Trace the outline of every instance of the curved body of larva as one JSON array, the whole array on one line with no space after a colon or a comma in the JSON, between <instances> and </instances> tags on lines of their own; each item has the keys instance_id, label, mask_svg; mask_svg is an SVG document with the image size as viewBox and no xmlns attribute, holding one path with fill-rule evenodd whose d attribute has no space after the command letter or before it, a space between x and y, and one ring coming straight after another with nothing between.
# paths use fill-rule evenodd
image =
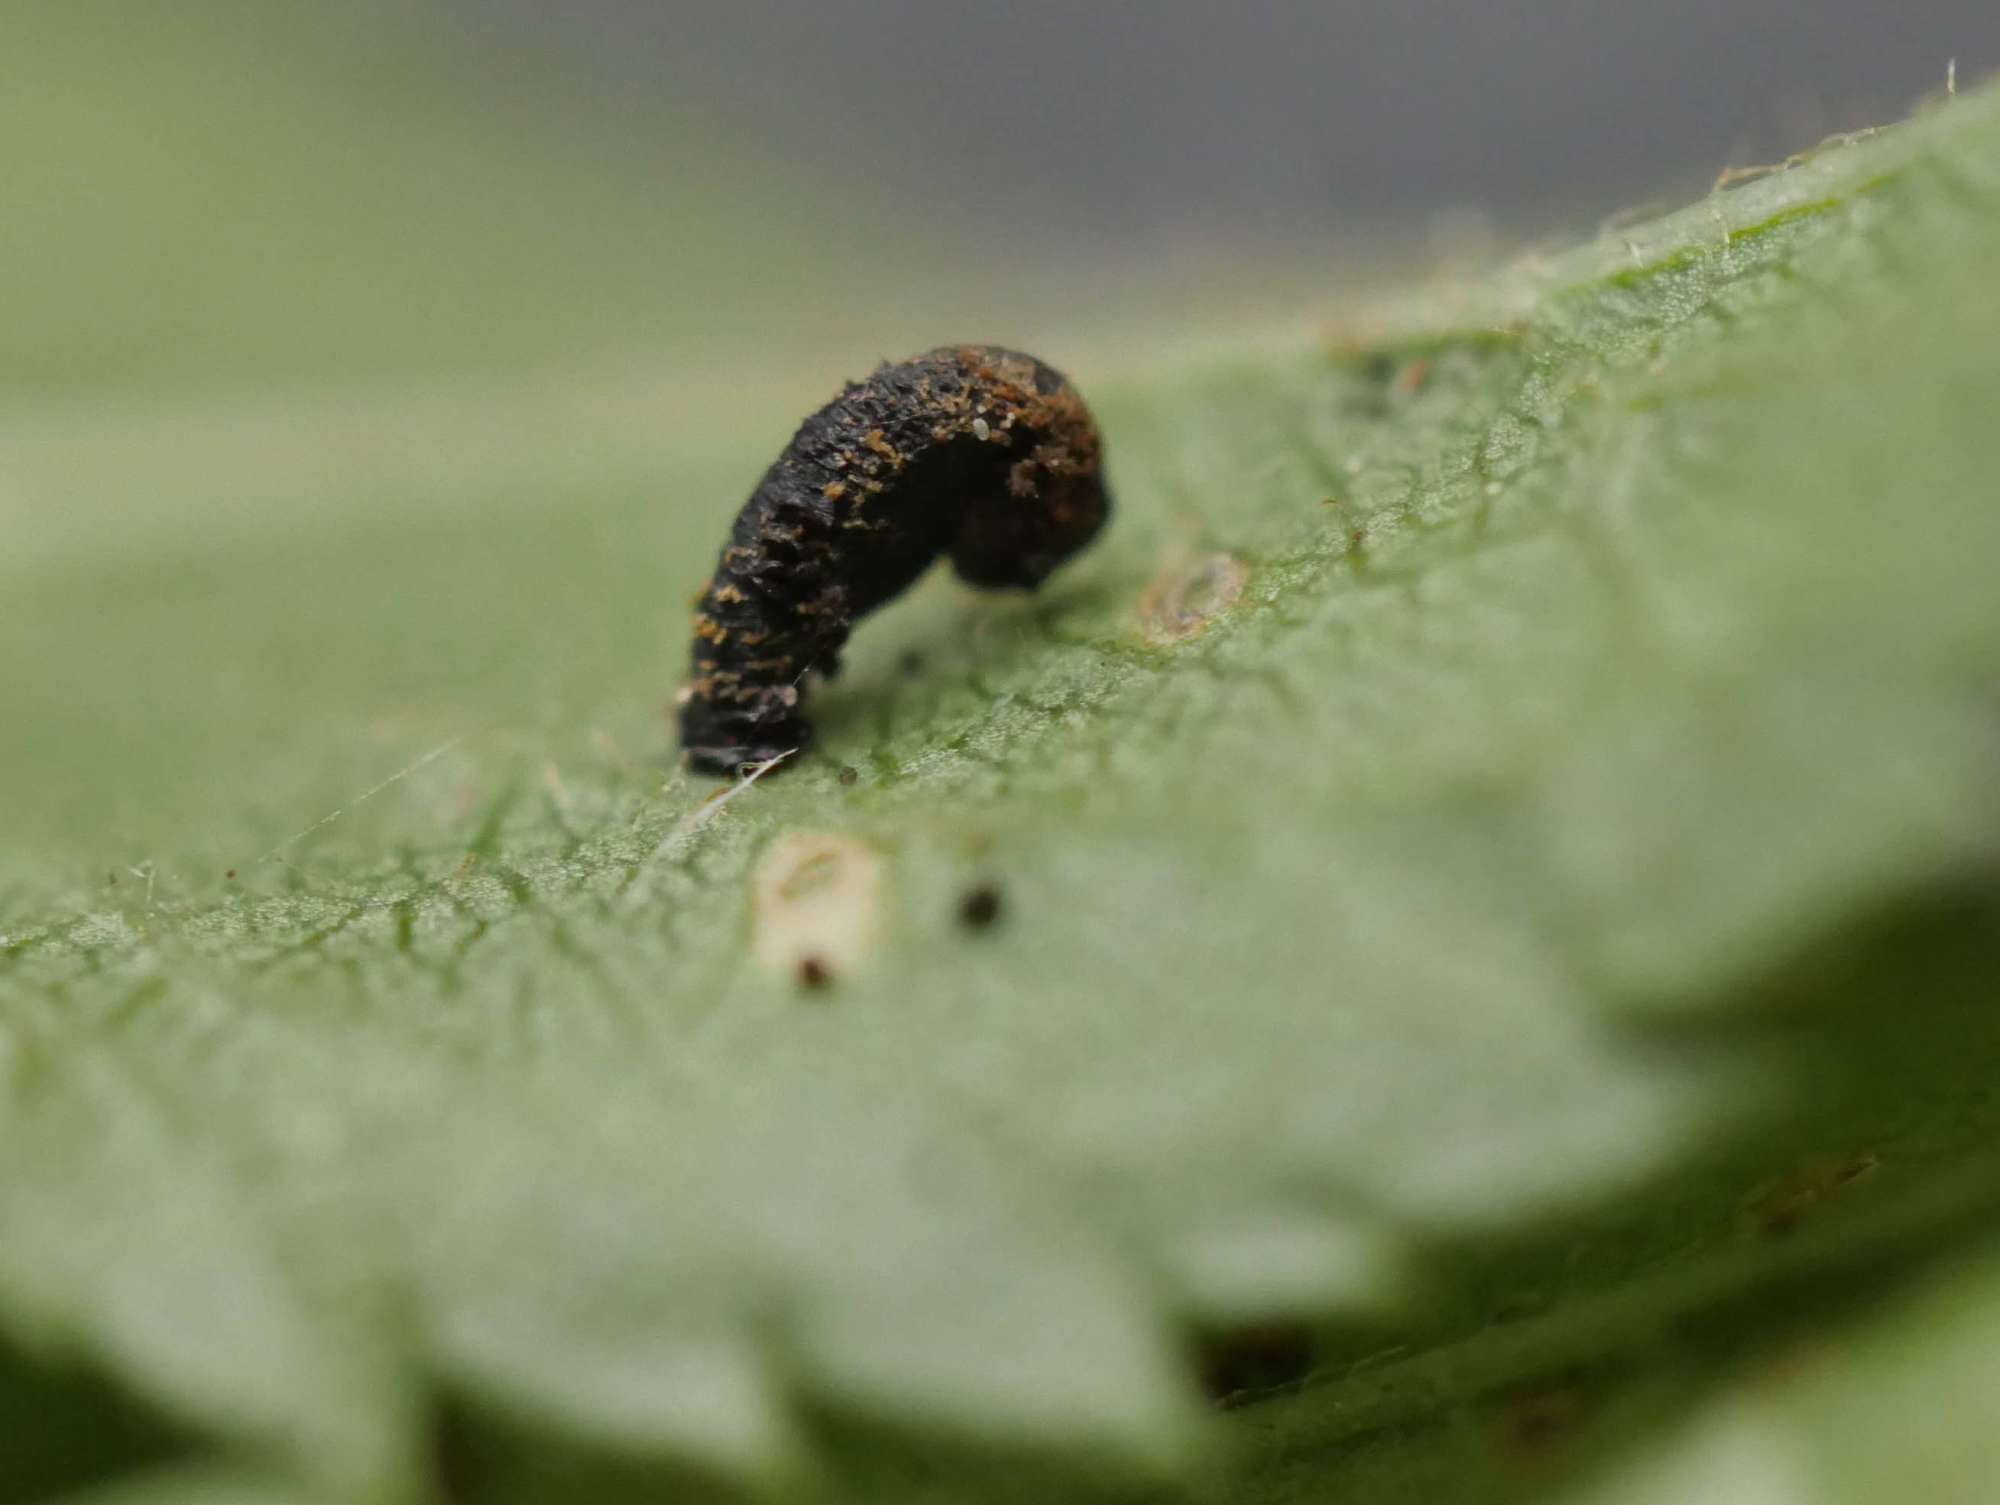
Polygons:
<instances>
[{"instance_id":1,"label":"curved body of larva","mask_svg":"<svg viewBox=\"0 0 2000 1505\"><path fill-rule=\"evenodd\" d=\"M1095 421L1064 377L1032 357L993 346L943 347L899 364L884 365L808 418L744 505L696 612L690 681L680 695L684 755L696 770L725 773L799 749L812 732L800 709L806 674L832 675L854 621L908 587L940 553L948 553L960 578L981 587L1034 587L1097 534L1109 511Z\"/></svg>"}]
</instances>

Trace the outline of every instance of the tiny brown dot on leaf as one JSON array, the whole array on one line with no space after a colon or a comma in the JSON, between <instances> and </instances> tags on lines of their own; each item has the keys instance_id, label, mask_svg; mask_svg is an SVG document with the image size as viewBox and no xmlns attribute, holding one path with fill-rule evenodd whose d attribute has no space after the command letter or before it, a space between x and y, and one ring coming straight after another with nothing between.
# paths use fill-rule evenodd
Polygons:
<instances>
[{"instance_id":1,"label":"tiny brown dot on leaf","mask_svg":"<svg viewBox=\"0 0 2000 1505\"><path fill-rule=\"evenodd\" d=\"M1590 1395L1580 1384L1560 1381L1519 1390L1504 1399L1498 1416L1497 1444L1502 1454L1516 1466L1532 1468L1544 1464L1583 1434L1590 1421Z\"/></svg>"},{"instance_id":2,"label":"tiny brown dot on leaf","mask_svg":"<svg viewBox=\"0 0 2000 1505\"><path fill-rule=\"evenodd\" d=\"M798 979L801 986L813 990L820 990L829 986L833 979L832 972L820 957L809 956L801 959L798 968Z\"/></svg>"},{"instance_id":3,"label":"tiny brown dot on leaf","mask_svg":"<svg viewBox=\"0 0 2000 1505\"><path fill-rule=\"evenodd\" d=\"M1805 1220L1818 1215L1876 1169L1880 1159L1871 1152L1813 1158L1756 1188L1745 1201L1750 1229L1763 1236L1777 1238L1793 1234Z\"/></svg>"}]
</instances>

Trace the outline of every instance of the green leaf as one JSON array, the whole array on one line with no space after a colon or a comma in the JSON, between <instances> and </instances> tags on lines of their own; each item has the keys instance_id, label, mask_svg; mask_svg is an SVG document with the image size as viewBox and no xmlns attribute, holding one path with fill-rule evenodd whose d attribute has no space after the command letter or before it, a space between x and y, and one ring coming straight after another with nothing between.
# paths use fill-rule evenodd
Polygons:
<instances>
[{"instance_id":1,"label":"green leaf","mask_svg":"<svg viewBox=\"0 0 2000 1505\"><path fill-rule=\"evenodd\" d=\"M1588 1487L1579 1498L1609 1504L1695 1499L1723 1502L1865 1502L1898 1498L1970 1501L1986 1498L2000 1470L1991 1421L1997 1397L1991 1355L2000 1331L2000 1293L1990 1252L1893 1302L1887 1312L1852 1331L1799 1333L1754 1366L1746 1366L1685 1424L1615 1477Z\"/></svg>"},{"instance_id":2,"label":"green leaf","mask_svg":"<svg viewBox=\"0 0 2000 1505\"><path fill-rule=\"evenodd\" d=\"M1034 599L974 598L936 576L860 634L846 676L818 693L822 745L729 801L671 771L659 709L683 660L685 604L791 411L685 384L34 410L15 421L0 821L0 1326L23 1397L71 1395L103 1462L82 1477L145 1499L208 1488L339 1498L593 1497L678 1490L1043 1499L1183 1484L1230 1497L1495 1498L1559 1483L1569 1435L1622 1375L1709 1372L1665 1334L1705 1320L1755 1343L1761 1292L1817 1273L1912 1268L1991 1212L1996 714L1992 366L2000 96L1985 94L1463 296L1450 319L1113 375L1066 359L1105 423L1119 512L1103 543ZM795 963L826 935L798 904L812 890L840 915L832 986L802 988ZM1663 1409L1638 1406L1592 1462L1611 1471ZM1003 898L995 926L962 925L958 897L984 883ZM1202 1391L1286 1390L1220 1421Z\"/></svg>"}]
</instances>

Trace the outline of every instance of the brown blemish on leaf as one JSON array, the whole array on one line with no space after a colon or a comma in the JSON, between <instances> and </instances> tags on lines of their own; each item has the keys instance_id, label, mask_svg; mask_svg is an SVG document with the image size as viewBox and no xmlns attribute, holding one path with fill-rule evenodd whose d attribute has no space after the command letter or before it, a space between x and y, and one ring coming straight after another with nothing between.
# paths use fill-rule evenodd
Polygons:
<instances>
[{"instance_id":1,"label":"brown blemish on leaf","mask_svg":"<svg viewBox=\"0 0 2000 1505\"><path fill-rule=\"evenodd\" d=\"M1590 1396L1581 1383L1559 1380L1514 1391L1502 1400L1496 1419L1496 1450L1515 1466L1532 1470L1548 1465L1586 1430L1591 1412Z\"/></svg>"},{"instance_id":2,"label":"brown blemish on leaf","mask_svg":"<svg viewBox=\"0 0 2000 1505\"><path fill-rule=\"evenodd\" d=\"M1139 612L1147 640L1159 647L1189 639L1204 631L1211 621L1237 603L1249 575L1246 565L1227 553L1214 552L1171 563L1147 586L1140 600Z\"/></svg>"},{"instance_id":3,"label":"brown blemish on leaf","mask_svg":"<svg viewBox=\"0 0 2000 1505\"><path fill-rule=\"evenodd\" d=\"M1748 1385L1762 1391L1778 1394L1840 1369L1847 1357L1848 1346L1823 1334L1794 1336L1774 1351L1757 1359L1748 1369L1744 1379Z\"/></svg>"},{"instance_id":4,"label":"brown blemish on leaf","mask_svg":"<svg viewBox=\"0 0 2000 1505\"><path fill-rule=\"evenodd\" d=\"M1313 1371L1318 1347L1312 1329L1301 1322L1275 1320L1204 1335L1198 1340L1195 1357L1201 1388L1218 1408L1229 1409L1300 1383Z\"/></svg>"},{"instance_id":5,"label":"brown blemish on leaf","mask_svg":"<svg viewBox=\"0 0 2000 1505\"><path fill-rule=\"evenodd\" d=\"M1849 1155L1822 1157L1807 1162L1790 1172L1760 1185L1745 1199L1744 1210L1752 1231L1767 1237L1780 1237L1793 1233L1804 1219L1872 1173L1879 1163L1879 1157L1868 1151Z\"/></svg>"},{"instance_id":6,"label":"brown blemish on leaf","mask_svg":"<svg viewBox=\"0 0 2000 1505\"><path fill-rule=\"evenodd\" d=\"M766 854L752 876L753 949L759 961L780 975L792 977L808 986L821 987L853 971L874 947L879 936L886 865L881 853L852 837L831 832L794 832L780 839Z\"/></svg>"}]
</instances>

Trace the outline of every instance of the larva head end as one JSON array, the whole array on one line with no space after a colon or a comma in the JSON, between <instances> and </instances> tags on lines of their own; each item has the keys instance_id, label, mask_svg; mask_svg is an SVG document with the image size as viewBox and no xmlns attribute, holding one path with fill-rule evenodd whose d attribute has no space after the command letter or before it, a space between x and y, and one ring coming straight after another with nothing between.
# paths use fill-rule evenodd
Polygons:
<instances>
[{"instance_id":1,"label":"larva head end","mask_svg":"<svg viewBox=\"0 0 2000 1505\"><path fill-rule=\"evenodd\" d=\"M1094 467L1086 472L1043 472L1035 478L1030 496L1011 495L968 507L951 548L952 567L961 579L979 588L1038 588L1059 566L1090 543L1105 524L1111 505L1100 474Z\"/></svg>"}]
</instances>

